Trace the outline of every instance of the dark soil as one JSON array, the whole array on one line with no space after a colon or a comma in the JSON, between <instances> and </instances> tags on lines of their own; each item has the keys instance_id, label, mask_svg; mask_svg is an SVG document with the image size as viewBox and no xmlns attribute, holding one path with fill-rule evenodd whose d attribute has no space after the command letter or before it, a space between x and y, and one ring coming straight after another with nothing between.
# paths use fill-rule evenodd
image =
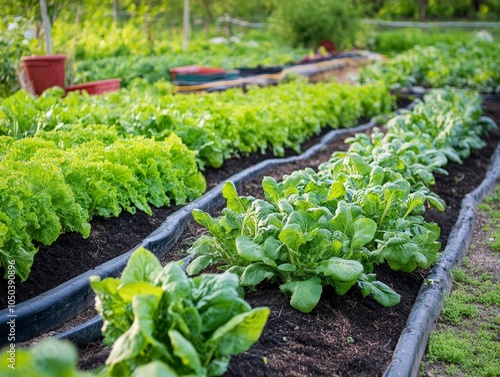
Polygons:
<instances>
[{"instance_id":1,"label":"dark soil","mask_svg":"<svg viewBox=\"0 0 500 377\"><path fill-rule=\"evenodd\" d=\"M332 289L326 288L317 307L310 314L303 314L291 308L288 301L274 284L260 285L258 292L247 292L245 297L252 306L268 306L272 311L260 340L249 351L232 358L227 376L380 376L391 361L392 354L426 273L420 270L410 274L395 272L382 265L376 268L377 278L401 294L401 303L391 308L384 308L370 298L363 298L357 289L353 289L344 296L337 296ZM98 266L97 257L103 253L119 254L129 250L155 229L175 208L154 210L154 216L122 214L119 218L107 220L97 218L92 221L93 235L83 242L80 236L72 234L65 235L49 248L42 248L37 256L31 277L26 283L18 284L20 297L29 298L59 284L70 277L60 277L71 270L75 276L86 270L94 263ZM444 247L449 233L457 218L463 196L474 189L483 179L492 153L500 139L497 131L487 139L488 147L475 153L461 165L451 164L447 166L449 176L437 176L437 182L433 190L447 202L448 206L443 214L433 211L427 211L425 219L439 223L441 230L441 241ZM279 179L295 170L307 167L315 168L321 163L327 160L333 151L348 149L343 140L347 134L310 160L280 167L266 173ZM253 155L247 158L229 160L222 169L205 171L209 188L244 168L270 156ZM110 350L98 341L79 351L80 368L87 370L103 365ZM188 229L164 262L188 246L203 230L193 223ZM245 184L240 194L262 197L260 177ZM62 264L70 261L83 268L75 273L76 267ZM494 120L500 124L500 112L496 111ZM3 295L0 302L5 307ZM2 285L0 292L7 291ZM317 142L317 137L308 143Z\"/></svg>"},{"instance_id":2,"label":"dark soil","mask_svg":"<svg viewBox=\"0 0 500 377\"><path fill-rule=\"evenodd\" d=\"M263 283L257 292L247 292L245 298L253 307L266 306L271 309L270 317L259 341L249 351L233 357L226 376L381 376L391 361L393 352L427 271L418 270L411 274L396 272L385 266L377 266L377 278L401 294L401 303L391 308L384 308L370 298L364 298L355 287L344 296L337 296L332 289L326 288L317 307L310 314L303 314L290 307L288 299L280 292L277 285ZM444 249L449 234L458 216L464 195L476 188L484 178L492 154L500 139L498 130L487 139L488 147L475 153L461 165L451 163L447 167L449 176L437 176L433 190L448 203L445 213L428 210L425 215L427 221L437 222L441 228L440 240ZM347 149L346 145L340 140L331 144L326 150L307 161L280 167L266 174L279 179L284 175L308 166L315 168L318 164L327 160L333 151ZM102 346L101 341L95 341L79 352L80 368L87 370L103 364L111 348ZM185 250L204 230L193 223L175 246L173 251ZM260 187L262 176L245 184L240 194L263 197ZM498 123L500 119L498 113L494 120Z\"/></svg>"}]
</instances>

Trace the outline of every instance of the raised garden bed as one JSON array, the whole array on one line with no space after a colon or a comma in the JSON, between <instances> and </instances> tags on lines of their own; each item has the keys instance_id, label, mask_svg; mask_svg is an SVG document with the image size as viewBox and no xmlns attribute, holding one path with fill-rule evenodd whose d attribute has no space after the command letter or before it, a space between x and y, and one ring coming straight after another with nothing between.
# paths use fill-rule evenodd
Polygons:
<instances>
[{"instance_id":1,"label":"raised garden bed","mask_svg":"<svg viewBox=\"0 0 500 377\"><path fill-rule=\"evenodd\" d=\"M97 218L92 222L93 232L87 240L77 233L66 233L50 246L40 245L40 249L35 258L39 258L34 265L29 279L23 283L16 281L17 322L22 330L17 335L19 341L24 341L56 327L65 322L93 303L93 296L88 283L88 277L97 274L104 276L117 276L123 268L130 253L137 247L141 245L160 255L170 248L173 243L179 237L191 218L190 212L194 208L203 208L209 210L223 203L219 187L198 200L181 208L174 207L156 209L150 218L141 212L133 216L125 213L118 218L109 219ZM225 179L242 170L244 166L250 167L255 166L253 172L246 172L251 176L283 163L283 159L270 160L273 154L255 155L243 160L235 159L219 169L210 169L206 172L209 190ZM343 129L329 133L324 137L337 138L354 133L352 130ZM7 280L0 282L3 287L0 303L6 307ZM0 343L5 340L8 329L8 325L0 326ZM318 141L320 135L304 145L304 149ZM0 318L8 318L9 312L5 309L0 312ZM54 270L60 271L56 277L53 273ZM288 150L287 155L297 154ZM316 152L322 146L315 145ZM261 160L263 165L254 165ZM243 174L238 185L243 183ZM309 150L309 155L313 154L315 150Z\"/></svg>"},{"instance_id":2,"label":"raised garden bed","mask_svg":"<svg viewBox=\"0 0 500 377\"><path fill-rule=\"evenodd\" d=\"M410 274L397 273L382 266L376 270L379 279L402 293L401 303L394 308L385 308L368 298L362 299L361 294L354 290L341 297L334 294L333 290L326 290L319 304L310 315L305 315L291 308L287 300L274 285L261 286L258 292L247 292L245 298L254 306L265 305L271 307L271 315L260 341L250 350L232 359L227 376L279 376L283 375L300 376L371 376L382 375L391 362L396 344L405 327L408 315L426 275L426 271L420 270ZM460 211L462 198L480 184L490 163L490 158L500 139L498 132L488 140L488 146L465 161L463 165L451 164L447 166L450 176L439 176L434 190L449 204L444 214L433 211L426 213L426 220L438 222L442 229L440 241L445 245ZM104 363L110 348L103 347L98 340L80 351L80 368L90 369ZM271 175L277 178L306 166L314 166L328 157L332 150L327 150L313 159L274 170ZM202 232L201 227L191 226L172 251L186 249L191 241ZM261 176L245 184L241 194L263 197L260 191ZM331 146L337 150L346 149L340 141Z\"/></svg>"},{"instance_id":3,"label":"raised garden bed","mask_svg":"<svg viewBox=\"0 0 500 377\"><path fill-rule=\"evenodd\" d=\"M382 267L376 271L379 279L403 293L401 303L393 308L384 308L370 299L361 299L359 292L353 291L341 297L325 292L317 308L308 317L290 308L288 302L278 291L276 286L268 285L257 293L248 292L246 298L253 306L266 305L271 307L272 315L261 340L248 352L233 358L227 375L346 375L367 376L380 375L390 362L398 337L405 325L407 316L425 275L425 271L418 271L410 275L397 273ZM427 212L428 220L438 222L442 228L441 241L444 245L460 209L461 197L479 184L489 163L489 158L499 139L497 132L489 140L488 147L469 158L464 165L450 165L446 168L451 174L447 177L438 176L438 182L434 189L448 204L448 210L443 214ZM321 155L316 155L314 159L273 170L272 174L277 178L301 167L312 166L326 160L333 150L345 149L340 141L330 145ZM103 362L108 351L97 343L81 352L81 367L91 368ZM261 179L257 177L254 181L245 183L242 194L258 196ZM200 230L195 227L189 227L190 233L184 234L180 239L187 240L199 235ZM183 242L176 247L185 248L187 244ZM498 113L495 120L499 122Z\"/></svg>"}]
</instances>

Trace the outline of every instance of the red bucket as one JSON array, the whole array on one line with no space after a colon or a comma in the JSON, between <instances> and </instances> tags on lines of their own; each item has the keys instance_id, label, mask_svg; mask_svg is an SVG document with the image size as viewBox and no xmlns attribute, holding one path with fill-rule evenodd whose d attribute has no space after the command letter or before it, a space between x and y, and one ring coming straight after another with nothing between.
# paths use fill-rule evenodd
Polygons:
<instances>
[{"instance_id":1,"label":"red bucket","mask_svg":"<svg viewBox=\"0 0 500 377\"><path fill-rule=\"evenodd\" d=\"M22 57L21 62L27 77L28 81L32 84L35 94L39 95L49 88L54 86L58 86L64 89L65 79L65 65L66 55L62 54L50 55L38 56Z\"/></svg>"}]
</instances>

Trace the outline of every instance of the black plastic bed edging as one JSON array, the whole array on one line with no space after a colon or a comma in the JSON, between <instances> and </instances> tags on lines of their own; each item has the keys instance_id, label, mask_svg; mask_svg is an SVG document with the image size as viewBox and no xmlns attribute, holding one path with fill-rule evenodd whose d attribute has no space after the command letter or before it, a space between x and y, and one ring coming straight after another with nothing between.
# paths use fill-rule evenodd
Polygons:
<instances>
[{"instance_id":1,"label":"black plastic bed edging","mask_svg":"<svg viewBox=\"0 0 500 377\"><path fill-rule=\"evenodd\" d=\"M16 305L15 318L17 331L16 342L23 342L50 331L70 320L94 303L94 296L89 283L89 276L97 275L102 278L118 276L124 268L131 254L139 247L143 247L149 250L159 257L169 251L193 219L191 213L196 208L208 212L222 206L225 201L221 193L224 182L221 183L194 201L186 205L171 215L153 232L139 244L129 251L50 290L36 297ZM364 131L376 125L373 117L368 123L350 128L335 129L326 134L319 142L300 155L287 158L276 158L263 161L238 173L227 179L233 181L237 189L241 188L244 182L257 176L274 167L307 159L311 157L337 138L346 133ZM8 321L13 317L6 308L0 311L0 347L7 344L9 328Z\"/></svg>"},{"instance_id":2,"label":"black plastic bed edging","mask_svg":"<svg viewBox=\"0 0 500 377\"><path fill-rule=\"evenodd\" d=\"M490 166L482 183L473 191L465 196L462 202L459 217L451 232L440 260L429 272L421 288L410 313L405 327L396 346L391 363L386 370L383 377L418 377L421 361L426 348L429 336L439 317L443 304L443 299L451 292L452 279L450 269L461 264L471 243L476 214L476 207L485 197L493 191L500 180L500 145L498 145L492 157Z\"/></svg>"}]
</instances>

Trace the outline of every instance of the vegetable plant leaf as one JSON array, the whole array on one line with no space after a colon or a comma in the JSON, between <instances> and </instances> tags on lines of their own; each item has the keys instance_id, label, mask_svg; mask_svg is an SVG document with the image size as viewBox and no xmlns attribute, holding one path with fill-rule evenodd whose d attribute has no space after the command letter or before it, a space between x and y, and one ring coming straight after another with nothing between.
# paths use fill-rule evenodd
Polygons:
<instances>
[{"instance_id":1,"label":"vegetable plant leaf","mask_svg":"<svg viewBox=\"0 0 500 377\"><path fill-rule=\"evenodd\" d=\"M307 313L311 312L320 300L322 291L321 279L317 277L313 277L304 281L294 281L280 285L280 288L283 292L292 294L291 295L290 305L301 312Z\"/></svg>"},{"instance_id":2,"label":"vegetable plant leaf","mask_svg":"<svg viewBox=\"0 0 500 377\"><path fill-rule=\"evenodd\" d=\"M259 245L255 243L248 237L243 235L236 238L236 249L239 255L245 259L252 262L262 260L265 256L265 250Z\"/></svg>"},{"instance_id":3,"label":"vegetable plant leaf","mask_svg":"<svg viewBox=\"0 0 500 377\"><path fill-rule=\"evenodd\" d=\"M135 369L132 373L132 377L141 377L145 376L152 377L179 377L179 375L171 368L166 364L160 361L156 360L146 364L142 365Z\"/></svg>"},{"instance_id":4,"label":"vegetable plant leaf","mask_svg":"<svg viewBox=\"0 0 500 377\"><path fill-rule=\"evenodd\" d=\"M269 279L275 275L271 268L267 265L263 263L252 263L246 267L240 279L240 284L243 286L255 286L264 280Z\"/></svg>"},{"instance_id":5,"label":"vegetable plant leaf","mask_svg":"<svg viewBox=\"0 0 500 377\"><path fill-rule=\"evenodd\" d=\"M355 282L362 274L364 270L363 265L359 262L355 260L349 260L337 257L333 257L321 262L316 269L316 272L321 273L326 276L331 277L336 280L343 282Z\"/></svg>"},{"instance_id":6,"label":"vegetable plant leaf","mask_svg":"<svg viewBox=\"0 0 500 377\"><path fill-rule=\"evenodd\" d=\"M248 350L259 338L265 325L270 312L269 308L256 308L247 312L237 315L216 330L208 341L208 344L217 343L216 352L222 355L234 355Z\"/></svg>"},{"instance_id":7,"label":"vegetable plant leaf","mask_svg":"<svg viewBox=\"0 0 500 377\"><path fill-rule=\"evenodd\" d=\"M376 281L372 279L359 279L358 284L361 289L363 296L372 295L373 298L382 305L388 307L396 305L400 302L400 295L395 292L388 286L380 281Z\"/></svg>"},{"instance_id":8,"label":"vegetable plant leaf","mask_svg":"<svg viewBox=\"0 0 500 377\"><path fill-rule=\"evenodd\" d=\"M157 275L161 271L162 267L157 258L144 248L140 247L132 254L122 274L121 279L122 283L141 282L153 282Z\"/></svg>"}]
</instances>

